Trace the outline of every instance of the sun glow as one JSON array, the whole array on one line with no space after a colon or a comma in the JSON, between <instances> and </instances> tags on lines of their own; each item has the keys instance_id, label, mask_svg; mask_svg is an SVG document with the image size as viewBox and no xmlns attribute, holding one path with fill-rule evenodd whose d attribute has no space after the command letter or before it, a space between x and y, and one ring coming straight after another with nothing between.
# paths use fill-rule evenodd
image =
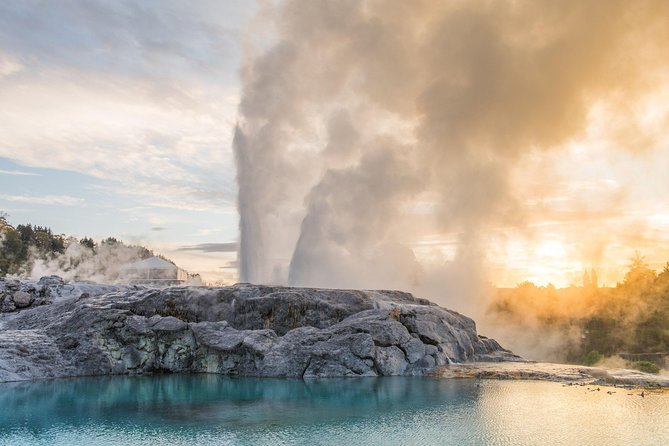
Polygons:
<instances>
[{"instance_id":1,"label":"sun glow","mask_svg":"<svg viewBox=\"0 0 669 446\"><path fill-rule=\"evenodd\" d=\"M534 250L538 257L545 259L562 259L566 256L566 251L565 247L561 241L557 240L543 240L536 246Z\"/></svg>"}]
</instances>

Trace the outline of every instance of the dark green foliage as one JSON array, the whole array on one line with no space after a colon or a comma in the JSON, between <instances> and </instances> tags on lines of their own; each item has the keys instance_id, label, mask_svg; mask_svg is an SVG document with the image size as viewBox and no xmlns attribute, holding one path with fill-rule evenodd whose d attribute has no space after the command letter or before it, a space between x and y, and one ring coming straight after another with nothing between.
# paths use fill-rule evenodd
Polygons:
<instances>
[{"instance_id":1,"label":"dark green foliage","mask_svg":"<svg viewBox=\"0 0 669 446\"><path fill-rule=\"evenodd\" d=\"M652 362L648 361L636 361L631 364L631 367L637 370L647 373L658 374L661 369L658 365Z\"/></svg>"},{"instance_id":2,"label":"dark green foliage","mask_svg":"<svg viewBox=\"0 0 669 446\"><path fill-rule=\"evenodd\" d=\"M641 318L638 324L635 328L635 341L634 350L644 352L669 352L669 315L665 312L656 309L646 316Z\"/></svg>"},{"instance_id":3,"label":"dark green foliage","mask_svg":"<svg viewBox=\"0 0 669 446\"><path fill-rule=\"evenodd\" d=\"M85 237L80 240L73 237L66 238L64 234L53 234L50 228L28 224L20 224L15 227L8 223L8 215L0 210L0 277L29 272L36 260L51 260L66 252L68 246L73 243L78 244L90 250L90 256L94 256L101 247L113 248L115 252L132 251L134 258L146 259L154 255L152 251L144 247L128 245L112 237L102 240L98 246L91 237ZM73 257L61 256L65 263L59 266L64 270L75 268L82 261L83 257ZM100 262L100 269L105 267L104 262ZM96 272L104 274L102 270ZM109 254L109 249L105 252Z\"/></svg>"},{"instance_id":4,"label":"dark green foliage","mask_svg":"<svg viewBox=\"0 0 669 446\"><path fill-rule=\"evenodd\" d=\"M96 244L92 238L84 237L79 242L81 245L86 247L90 249L90 250L94 252L96 248Z\"/></svg>"},{"instance_id":5,"label":"dark green foliage","mask_svg":"<svg viewBox=\"0 0 669 446\"><path fill-rule=\"evenodd\" d=\"M625 339L621 337L622 330L620 326L623 321L610 317L605 317L595 316L585 320L583 324L583 331L581 347L581 351L586 352L591 352L593 351L600 352L607 356L613 355L620 351L625 344Z\"/></svg>"},{"instance_id":6,"label":"dark green foliage","mask_svg":"<svg viewBox=\"0 0 669 446\"><path fill-rule=\"evenodd\" d=\"M25 251L23 249L23 243L20 238L20 234L12 228L5 228L0 229L2 232L2 243L0 246L0 276L3 276L9 273L12 274L18 272L18 266L25 262Z\"/></svg>"},{"instance_id":7,"label":"dark green foliage","mask_svg":"<svg viewBox=\"0 0 669 446\"><path fill-rule=\"evenodd\" d=\"M603 355L598 352L599 351L593 350L588 353L588 354L584 356L582 362L586 365L591 366L595 364L600 361L603 357Z\"/></svg>"},{"instance_id":8,"label":"dark green foliage","mask_svg":"<svg viewBox=\"0 0 669 446\"><path fill-rule=\"evenodd\" d=\"M622 352L639 353L669 352L669 271L665 271L657 276L637 257L625 277L624 282L615 288L599 290L599 298L595 301L593 314L581 320L582 332L581 353L596 350L607 356Z\"/></svg>"}]
</instances>

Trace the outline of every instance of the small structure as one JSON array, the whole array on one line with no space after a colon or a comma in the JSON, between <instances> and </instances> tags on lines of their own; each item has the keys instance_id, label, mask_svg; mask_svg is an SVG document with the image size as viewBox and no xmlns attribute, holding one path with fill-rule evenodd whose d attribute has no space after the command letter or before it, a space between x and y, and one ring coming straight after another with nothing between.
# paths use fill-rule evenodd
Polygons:
<instances>
[{"instance_id":1,"label":"small structure","mask_svg":"<svg viewBox=\"0 0 669 446\"><path fill-rule=\"evenodd\" d=\"M169 285L178 284L188 280L189 276L188 272L180 268L173 263L162 258L154 256L146 259L129 264L121 268L121 278L131 283L147 283Z\"/></svg>"}]
</instances>

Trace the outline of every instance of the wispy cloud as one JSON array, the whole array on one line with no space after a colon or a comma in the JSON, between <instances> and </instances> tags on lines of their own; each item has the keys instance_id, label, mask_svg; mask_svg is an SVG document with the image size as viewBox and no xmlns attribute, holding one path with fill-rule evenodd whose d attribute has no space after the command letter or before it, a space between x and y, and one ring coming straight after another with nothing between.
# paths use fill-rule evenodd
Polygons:
<instances>
[{"instance_id":1,"label":"wispy cloud","mask_svg":"<svg viewBox=\"0 0 669 446\"><path fill-rule=\"evenodd\" d=\"M131 195L139 205L209 210L234 203L234 167L230 148L238 101L239 36L246 19L254 13L255 5L246 1L202 2L188 6L178 1L143 2L140 8L135 2L122 0L112 3L94 1L64 5L27 3L22 5L0 4L0 71L13 74L0 77L0 123L0 155L30 166L47 167L78 172L114 182L115 194Z\"/></svg>"},{"instance_id":2,"label":"wispy cloud","mask_svg":"<svg viewBox=\"0 0 669 446\"><path fill-rule=\"evenodd\" d=\"M12 75L19 72L25 67L15 59L2 54L0 54L0 78Z\"/></svg>"},{"instance_id":3,"label":"wispy cloud","mask_svg":"<svg viewBox=\"0 0 669 446\"><path fill-rule=\"evenodd\" d=\"M0 175L24 176L39 176L41 175L36 173L23 171L13 170L4 170L0 169Z\"/></svg>"},{"instance_id":4,"label":"wispy cloud","mask_svg":"<svg viewBox=\"0 0 669 446\"><path fill-rule=\"evenodd\" d=\"M214 252L236 252L238 249L238 242L229 242L227 243L205 243L194 245L186 246L182 246L177 249L179 251L191 251Z\"/></svg>"},{"instance_id":5,"label":"wispy cloud","mask_svg":"<svg viewBox=\"0 0 669 446\"><path fill-rule=\"evenodd\" d=\"M75 206L81 206L86 201L80 198L66 195L51 195L41 196L19 195L14 195L0 194L0 199L5 201L30 204L41 205Z\"/></svg>"},{"instance_id":6,"label":"wispy cloud","mask_svg":"<svg viewBox=\"0 0 669 446\"><path fill-rule=\"evenodd\" d=\"M239 263L238 260L234 260L229 262L224 266L220 266L219 269L227 270L228 269L236 269L239 267Z\"/></svg>"}]
</instances>

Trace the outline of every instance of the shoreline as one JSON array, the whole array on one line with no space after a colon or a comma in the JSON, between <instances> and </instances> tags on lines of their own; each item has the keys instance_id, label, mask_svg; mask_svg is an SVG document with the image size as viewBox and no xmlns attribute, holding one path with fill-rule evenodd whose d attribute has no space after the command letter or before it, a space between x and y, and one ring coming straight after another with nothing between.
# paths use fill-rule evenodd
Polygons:
<instances>
[{"instance_id":1,"label":"shoreline","mask_svg":"<svg viewBox=\"0 0 669 446\"><path fill-rule=\"evenodd\" d=\"M596 386L627 389L628 390L647 390L656 392L669 393L669 374L654 375L628 369L611 369L578 365L532 362L475 362L445 365L425 375L403 376L410 378L469 379L497 381L502 380L529 381L545 381L564 384L562 386ZM237 376L214 373L155 373L150 372L139 374L113 374L49 377L4 381L0 384L33 383L58 380L101 378L148 377L189 374L217 375L233 379L242 378L293 380L304 380L303 378L287 377ZM382 376L331 376L305 379L320 381L347 379L374 379L385 378Z\"/></svg>"},{"instance_id":2,"label":"shoreline","mask_svg":"<svg viewBox=\"0 0 669 446\"><path fill-rule=\"evenodd\" d=\"M433 376L442 378L461 379L521 380L532 380L549 381L571 385L591 385L646 389L661 389L669 392L669 375L665 374L656 375L628 369L609 369L601 367L533 362L501 362L497 363L471 362L472 363L452 364L441 367L434 372Z\"/></svg>"}]
</instances>

